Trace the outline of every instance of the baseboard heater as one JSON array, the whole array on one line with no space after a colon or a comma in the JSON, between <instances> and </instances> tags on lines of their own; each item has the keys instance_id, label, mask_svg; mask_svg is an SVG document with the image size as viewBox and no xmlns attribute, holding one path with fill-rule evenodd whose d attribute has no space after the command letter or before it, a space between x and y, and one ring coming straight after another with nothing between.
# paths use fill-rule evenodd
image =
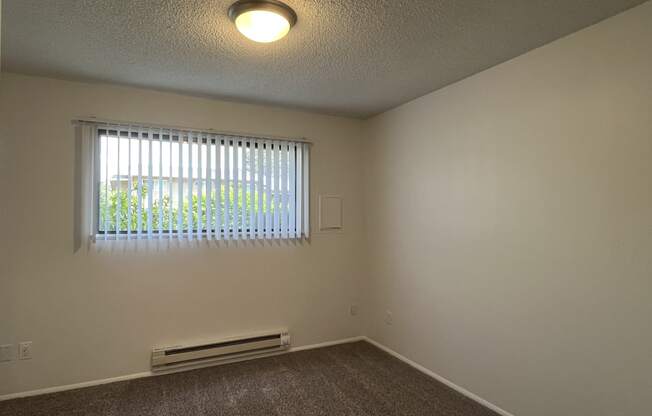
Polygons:
<instances>
[{"instance_id":1,"label":"baseboard heater","mask_svg":"<svg viewBox=\"0 0 652 416\"><path fill-rule=\"evenodd\" d=\"M153 349L151 362L152 370L157 371L207 363L230 362L253 358L285 350L290 347L290 336L287 329L260 332L239 336L226 338L214 341L171 346Z\"/></svg>"}]
</instances>

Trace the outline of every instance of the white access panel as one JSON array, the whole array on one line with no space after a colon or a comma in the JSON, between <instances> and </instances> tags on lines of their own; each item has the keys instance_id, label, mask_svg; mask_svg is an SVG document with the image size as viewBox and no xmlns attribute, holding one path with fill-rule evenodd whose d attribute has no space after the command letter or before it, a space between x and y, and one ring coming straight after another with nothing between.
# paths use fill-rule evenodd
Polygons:
<instances>
[{"instance_id":1,"label":"white access panel","mask_svg":"<svg viewBox=\"0 0 652 416\"><path fill-rule=\"evenodd\" d=\"M340 230L343 226L343 204L342 197L335 195L319 195L319 225L320 231L335 230Z\"/></svg>"}]
</instances>

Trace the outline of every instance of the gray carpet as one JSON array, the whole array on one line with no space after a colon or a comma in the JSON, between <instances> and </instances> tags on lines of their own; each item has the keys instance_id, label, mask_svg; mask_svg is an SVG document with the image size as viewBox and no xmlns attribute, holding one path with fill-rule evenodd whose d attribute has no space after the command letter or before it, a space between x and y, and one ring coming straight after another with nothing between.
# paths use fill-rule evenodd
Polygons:
<instances>
[{"instance_id":1,"label":"gray carpet","mask_svg":"<svg viewBox=\"0 0 652 416\"><path fill-rule=\"evenodd\" d=\"M396 415L464 416L495 416L496 414L444 385L423 374L366 342L353 343L178 373L115 383L46 395L0 402L0 416L48 415L156 416L181 415L185 416L234 415L251 416L274 415L329 415L391 416Z\"/></svg>"}]
</instances>

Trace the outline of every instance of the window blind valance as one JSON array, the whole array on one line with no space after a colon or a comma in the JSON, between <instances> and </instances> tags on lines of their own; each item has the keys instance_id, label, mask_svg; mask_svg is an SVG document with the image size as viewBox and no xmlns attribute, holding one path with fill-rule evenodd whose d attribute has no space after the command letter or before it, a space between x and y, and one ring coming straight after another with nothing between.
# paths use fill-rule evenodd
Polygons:
<instances>
[{"instance_id":1,"label":"window blind valance","mask_svg":"<svg viewBox=\"0 0 652 416\"><path fill-rule=\"evenodd\" d=\"M309 237L309 143L294 140L258 137L139 125L82 122L85 140L92 149L86 153L92 157L92 237L102 240L123 239L182 239L237 240L300 239Z\"/></svg>"}]
</instances>

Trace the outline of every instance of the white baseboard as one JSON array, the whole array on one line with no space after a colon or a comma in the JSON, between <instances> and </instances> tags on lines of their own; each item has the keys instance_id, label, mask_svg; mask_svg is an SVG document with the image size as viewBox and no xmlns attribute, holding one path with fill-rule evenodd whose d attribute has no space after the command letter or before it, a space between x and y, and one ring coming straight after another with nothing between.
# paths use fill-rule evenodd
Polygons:
<instances>
[{"instance_id":1,"label":"white baseboard","mask_svg":"<svg viewBox=\"0 0 652 416\"><path fill-rule=\"evenodd\" d=\"M303 346L293 347L290 348L289 352L297 352L299 351L326 347L335 345L355 342L360 341L367 340L366 336L357 336L354 337L332 341L329 341L321 343L307 345Z\"/></svg>"},{"instance_id":2,"label":"white baseboard","mask_svg":"<svg viewBox=\"0 0 652 416\"><path fill-rule=\"evenodd\" d=\"M402 355L387 347L368 337L364 336L363 339L371 344L395 357L416 369L455 390L469 398L503 416L515 416L510 413L477 395L454 383Z\"/></svg>"},{"instance_id":3,"label":"white baseboard","mask_svg":"<svg viewBox=\"0 0 652 416\"><path fill-rule=\"evenodd\" d=\"M0 396L0 401L46 394L94 386L116 382L129 380L152 376L154 374L150 371L136 373L104 379L94 380L78 383L66 385L56 386L33 390L8 394Z\"/></svg>"},{"instance_id":4,"label":"white baseboard","mask_svg":"<svg viewBox=\"0 0 652 416\"><path fill-rule=\"evenodd\" d=\"M8 394L0 396L0 401L46 394L88 387L116 382L161 375L193 370L200 368L218 365L222 363L216 362L201 365L191 366L176 369L169 371L156 371L158 372L147 371L120 376L65 385L49 387L45 388ZM365 340L367 338L362 336L355 337L301 346L291 347L288 351L271 354L276 355L313 349Z\"/></svg>"}]
</instances>

